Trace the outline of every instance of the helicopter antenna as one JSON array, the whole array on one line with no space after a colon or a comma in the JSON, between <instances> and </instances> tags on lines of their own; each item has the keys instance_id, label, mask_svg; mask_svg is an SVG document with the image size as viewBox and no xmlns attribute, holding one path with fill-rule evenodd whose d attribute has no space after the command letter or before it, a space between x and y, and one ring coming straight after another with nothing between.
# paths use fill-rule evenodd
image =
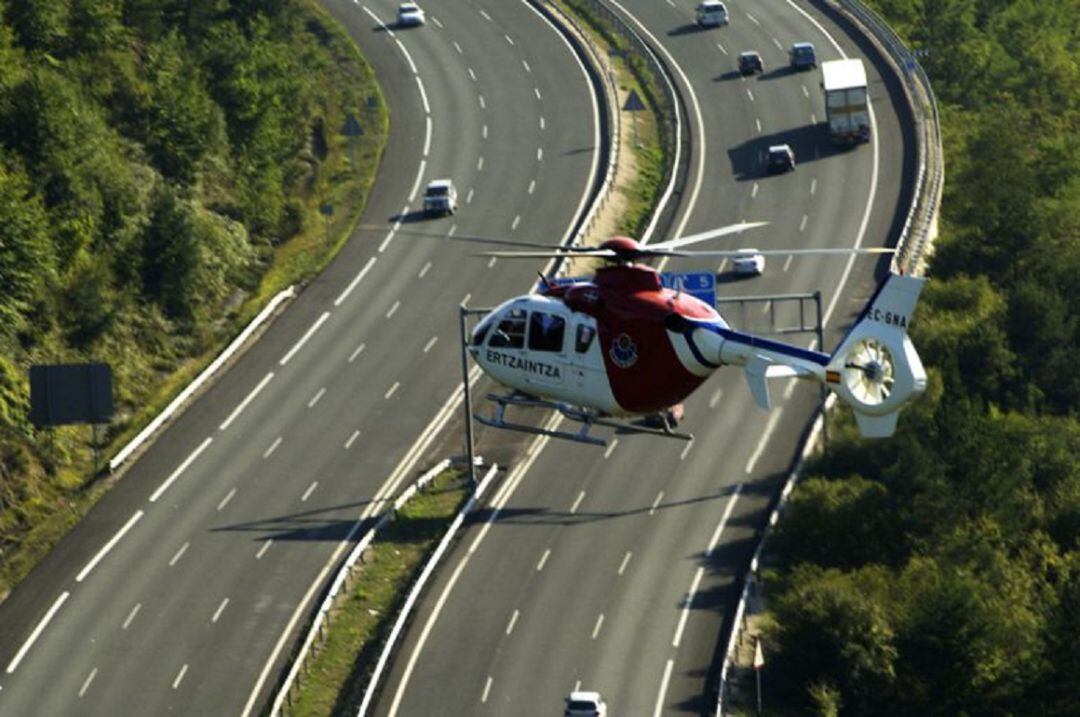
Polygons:
<instances>
[{"instance_id":1,"label":"helicopter antenna","mask_svg":"<svg viewBox=\"0 0 1080 717\"><path fill-rule=\"evenodd\" d=\"M545 277L543 273L537 270L537 272L543 285L545 291L550 290L551 286L549 280Z\"/></svg>"}]
</instances>

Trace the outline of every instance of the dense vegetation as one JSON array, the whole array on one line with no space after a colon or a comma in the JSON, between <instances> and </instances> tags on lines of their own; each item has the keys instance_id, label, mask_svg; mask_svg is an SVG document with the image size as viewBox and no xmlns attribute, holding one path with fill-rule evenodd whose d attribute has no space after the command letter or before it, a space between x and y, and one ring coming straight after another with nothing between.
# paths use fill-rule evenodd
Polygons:
<instances>
[{"instance_id":1,"label":"dense vegetation","mask_svg":"<svg viewBox=\"0 0 1080 717\"><path fill-rule=\"evenodd\" d=\"M386 130L385 109L369 68L332 20L305 0L0 0L0 591L0 595L90 502L88 428L35 430L28 422L28 368L31 364L97 360L111 363L119 414L107 439L125 438L161 404L170 387L184 381L272 292L325 264L366 198ZM348 115L358 118L363 134L350 145L340 132ZM325 203L336 203L335 225L327 227L317 209Z\"/></svg>"},{"instance_id":2,"label":"dense vegetation","mask_svg":"<svg viewBox=\"0 0 1080 717\"><path fill-rule=\"evenodd\" d=\"M770 574L772 689L783 689L792 712L852 715L1076 715L1080 690L1080 375L1075 365L1080 327L1080 54L1080 6L1073 0L879 0L875 4L912 46L921 48L943 112L947 174L942 230L912 334L931 375L930 391L903 415L897 437L880 443L857 440L850 424L796 492L771 549L782 567Z\"/></svg>"}]
</instances>

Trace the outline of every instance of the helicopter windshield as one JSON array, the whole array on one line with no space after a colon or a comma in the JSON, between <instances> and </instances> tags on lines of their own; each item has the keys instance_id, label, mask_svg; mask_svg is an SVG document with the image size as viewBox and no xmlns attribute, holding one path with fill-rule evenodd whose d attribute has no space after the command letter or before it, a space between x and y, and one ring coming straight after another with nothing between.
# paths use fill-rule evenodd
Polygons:
<instances>
[{"instance_id":1,"label":"helicopter windshield","mask_svg":"<svg viewBox=\"0 0 1080 717\"><path fill-rule=\"evenodd\" d=\"M562 351L565 331L565 319L560 316L535 310L531 315L529 325L529 335L528 346L530 350L557 352Z\"/></svg>"},{"instance_id":2,"label":"helicopter windshield","mask_svg":"<svg viewBox=\"0 0 1080 717\"><path fill-rule=\"evenodd\" d=\"M522 309L511 309L503 315L489 341L489 346L493 348L512 348L519 349L524 347L526 327L526 311Z\"/></svg>"}]
</instances>

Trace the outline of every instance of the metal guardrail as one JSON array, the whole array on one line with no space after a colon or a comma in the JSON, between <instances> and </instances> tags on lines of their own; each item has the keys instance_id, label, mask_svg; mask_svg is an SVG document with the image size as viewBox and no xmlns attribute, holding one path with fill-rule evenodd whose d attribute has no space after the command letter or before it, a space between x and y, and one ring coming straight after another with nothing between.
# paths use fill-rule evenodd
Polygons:
<instances>
[{"instance_id":1,"label":"metal guardrail","mask_svg":"<svg viewBox=\"0 0 1080 717\"><path fill-rule=\"evenodd\" d=\"M877 41L886 57L891 60L908 94L910 104L915 116L919 149L919 164L914 198L897 245L896 264L910 274L920 274L929 248L937 233L937 216L940 206L944 177L944 161L942 149L938 108L929 79L913 52L876 12L858 0L834 0L841 10L865 30L868 35Z\"/></svg>"}]
</instances>

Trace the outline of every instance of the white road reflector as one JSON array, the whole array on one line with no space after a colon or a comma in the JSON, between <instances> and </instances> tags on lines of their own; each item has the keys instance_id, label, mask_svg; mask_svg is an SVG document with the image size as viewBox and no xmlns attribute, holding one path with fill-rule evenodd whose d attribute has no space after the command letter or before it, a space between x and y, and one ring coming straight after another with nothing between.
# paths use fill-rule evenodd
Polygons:
<instances>
[{"instance_id":1,"label":"white road reflector","mask_svg":"<svg viewBox=\"0 0 1080 717\"><path fill-rule=\"evenodd\" d=\"M761 641L760 638L755 640L755 651L753 663L754 670L759 670L764 667L765 663Z\"/></svg>"}]
</instances>

